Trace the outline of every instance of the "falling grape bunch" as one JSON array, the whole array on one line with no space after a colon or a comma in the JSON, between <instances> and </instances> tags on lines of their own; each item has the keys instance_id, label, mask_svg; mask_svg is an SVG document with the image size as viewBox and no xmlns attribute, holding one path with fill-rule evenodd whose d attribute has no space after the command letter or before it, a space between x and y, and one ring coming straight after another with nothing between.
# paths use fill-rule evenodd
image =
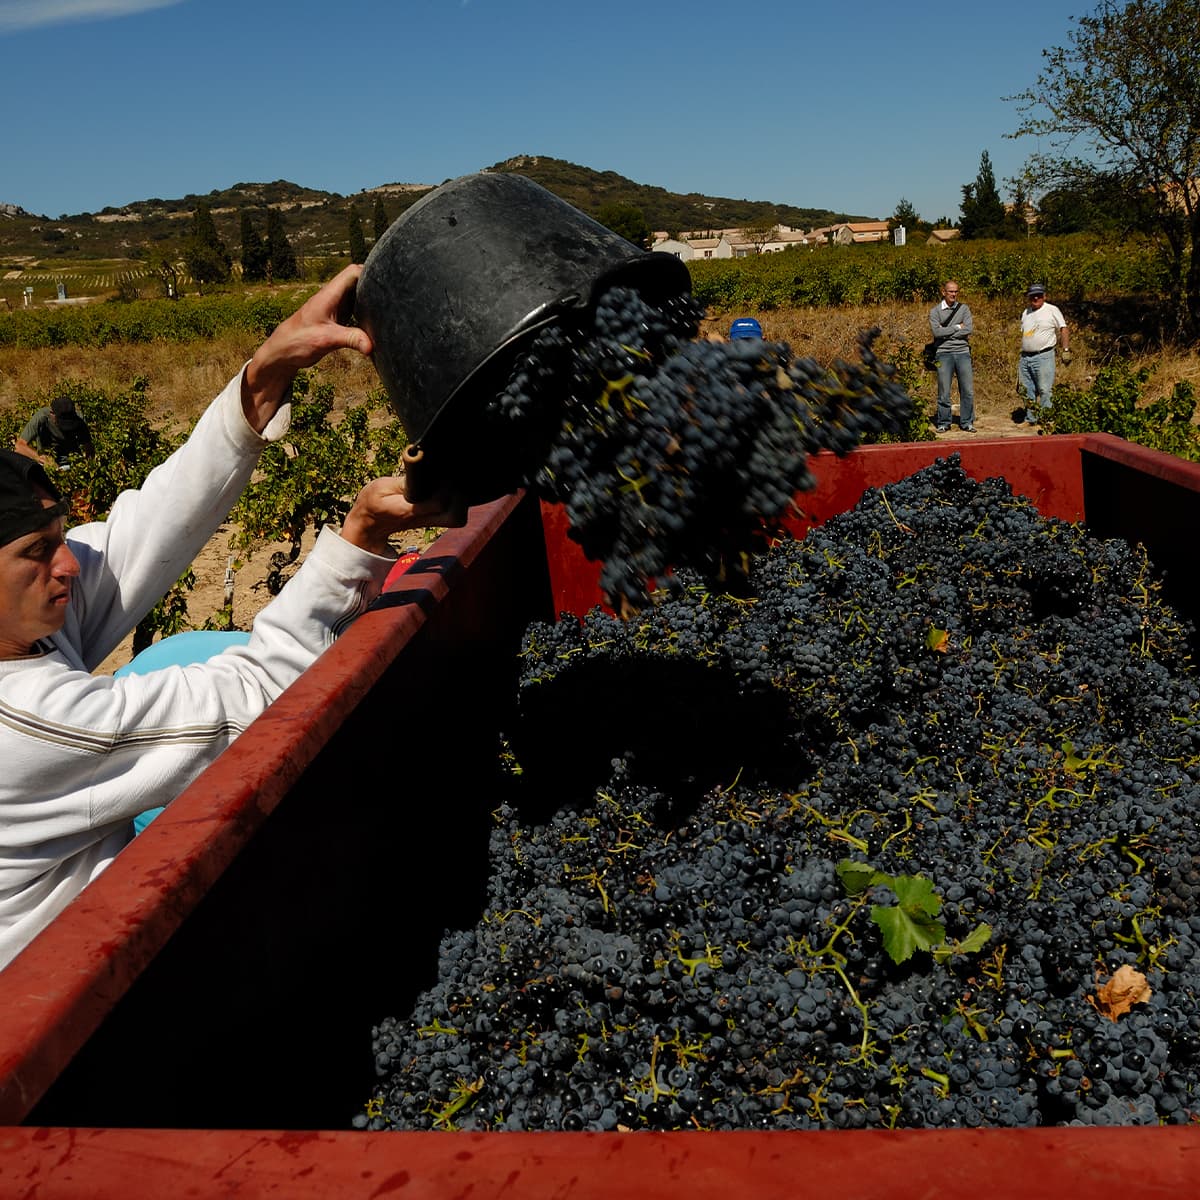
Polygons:
<instances>
[{"instance_id":1,"label":"falling grape bunch","mask_svg":"<svg viewBox=\"0 0 1200 1200\"><path fill-rule=\"evenodd\" d=\"M860 364L838 361L826 369L810 358L793 358L786 344L752 339L723 343L696 339L703 311L689 295L654 306L629 287L613 287L576 325L562 317L540 331L486 411L490 420L525 451L516 469L522 485L565 507L571 535L589 557L602 563L600 585L608 601L625 614L644 606L652 588L670 586L676 569L688 568L729 587L744 579L752 552L765 547L798 491L813 486L807 458L822 449L846 454L870 434L898 431L909 417L912 401L872 351L878 328L860 336Z\"/></svg>"}]
</instances>

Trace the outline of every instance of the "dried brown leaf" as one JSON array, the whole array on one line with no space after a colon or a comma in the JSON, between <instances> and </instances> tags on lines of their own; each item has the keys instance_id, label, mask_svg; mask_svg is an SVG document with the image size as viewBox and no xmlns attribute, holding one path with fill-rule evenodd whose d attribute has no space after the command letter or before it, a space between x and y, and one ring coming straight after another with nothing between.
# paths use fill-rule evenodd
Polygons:
<instances>
[{"instance_id":1,"label":"dried brown leaf","mask_svg":"<svg viewBox=\"0 0 1200 1200\"><path fill-rule=\"evenodd\" d=\"M1101 1015L1114 1022L1137 1004L1148 1002L1152 994L1145 975L1127 964L1120 967L1108 981L1103 983L1097 982L1096 995L1087 998Z\"/></svg>"}]
</instances>

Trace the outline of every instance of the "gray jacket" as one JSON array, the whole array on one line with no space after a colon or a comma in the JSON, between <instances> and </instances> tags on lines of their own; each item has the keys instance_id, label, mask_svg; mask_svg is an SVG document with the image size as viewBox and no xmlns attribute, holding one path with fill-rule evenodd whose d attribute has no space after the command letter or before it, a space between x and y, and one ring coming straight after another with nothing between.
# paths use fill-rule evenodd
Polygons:
<instances>
[{"instance_id":1,"label":"gray jacket","mask_svg":"<svg viewBox=\"0 0 1200 1200\"><path fill-rule=\"evenodd\" d=\"M950 323L943 327L941 322L946 313L940 302L930 310L929 317L931 332L938 353L969 352L968 339L973 332L973 320L969 307L960 303L958 309Z\"/></svg>"}]
</instances>

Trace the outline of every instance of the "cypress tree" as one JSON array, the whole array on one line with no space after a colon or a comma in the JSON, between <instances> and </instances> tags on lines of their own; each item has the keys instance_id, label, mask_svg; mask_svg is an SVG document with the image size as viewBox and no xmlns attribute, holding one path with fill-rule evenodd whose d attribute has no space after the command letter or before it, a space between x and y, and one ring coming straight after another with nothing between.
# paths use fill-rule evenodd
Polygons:
<instances>
[{"instance_id":1,"label":"cypress tree","mask_svg":"<svg viewBox=\"0 0 1200 1200\"><path fill-rule=\"evenodd\" d=\"M348 226L350 259L352 263L363 263L367 256L367 249L361 221L356 207L352 202L349 209Z\"/></svg>"},{"instance_id":2,"label":"cypress tree","mask_svg":"<svg viewBox=\"0 0 1200 1200\"><path fill-rule=\"evenodd\" d=\"M266 244L254 225L248 210L241 213L241 259L243 280L249 282L261 281L267 278L268 268L268 254Z\"/></svg>"},{"instance_id":3,"label":"cypress tree","mask_svg":"<svg viewBox=\"0 0 1200 1200\"><path fill-rule=\"evenodd\" d=\"M268 262L268 278L273 281L294 279L299 275L294 251L288 239L282 215L277 208L268 208L266 241Z\"/></svg>"},{"instance_id":4,"label":"cypress tree","mask_svg":"<svg viewBox=\"0 0 1200 1200\"><path fill-rule=\"evenodd\" d=\"M1008 233L1005 209L997 188L989 154L985 149L981 156L979 172L974 184L963 185L962 215L959 226L963 238L1005 237Z\"/></svg>"},{"instance_id":5,"label":"cypress tree","mask_svg":"<svg viewBox=\"0 0 1200 1200\"><path fill-rule=\"evenodd\" d=\"M376 242L381 238L390 224L381 195L377 194L374 201L373 222L373 237Z\"/></svg>"},{"instance_id":6,"label":"cypress tree","mask_svg":"<svg viewBox=\"0 0 1200 1200\"><path fill-rule=\"evenodd\" d=\"M199 202L193 216L192 230L183 247L183 260L188 273L201 289L205 284L227 282L230 277L232 260L217 232L209 206Z\"/></svg>"}]
</instances>

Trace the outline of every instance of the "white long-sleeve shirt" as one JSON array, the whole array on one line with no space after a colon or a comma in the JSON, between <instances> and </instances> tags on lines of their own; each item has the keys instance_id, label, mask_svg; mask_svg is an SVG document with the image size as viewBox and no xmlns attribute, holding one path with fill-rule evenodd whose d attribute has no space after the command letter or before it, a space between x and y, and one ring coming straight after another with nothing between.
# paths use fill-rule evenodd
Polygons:
<instances>
[{"instance_id":1,"label":"white long-sleeve shirt","mask_svg":"<svg viewBox=\"0 0 1200 1200\"><path fill-rule=\"evenodd\" d=\"M366 553L327 528L291 582L257 615L248 644L231 648L203 663L118 678L91 674L174 582L223 521L248 481L262 447L287 427L283 412L260 438L242 416L240 373L211 405L180 450L151 473L140 490L121 494L106 521L71 529L66 539L80 563L63 629L26 658L0 661L0 968L6 964L107 866L132 836L132 819L140 812L173 800L377 595L394 560Z\"/></svg>"}]
</instances>

